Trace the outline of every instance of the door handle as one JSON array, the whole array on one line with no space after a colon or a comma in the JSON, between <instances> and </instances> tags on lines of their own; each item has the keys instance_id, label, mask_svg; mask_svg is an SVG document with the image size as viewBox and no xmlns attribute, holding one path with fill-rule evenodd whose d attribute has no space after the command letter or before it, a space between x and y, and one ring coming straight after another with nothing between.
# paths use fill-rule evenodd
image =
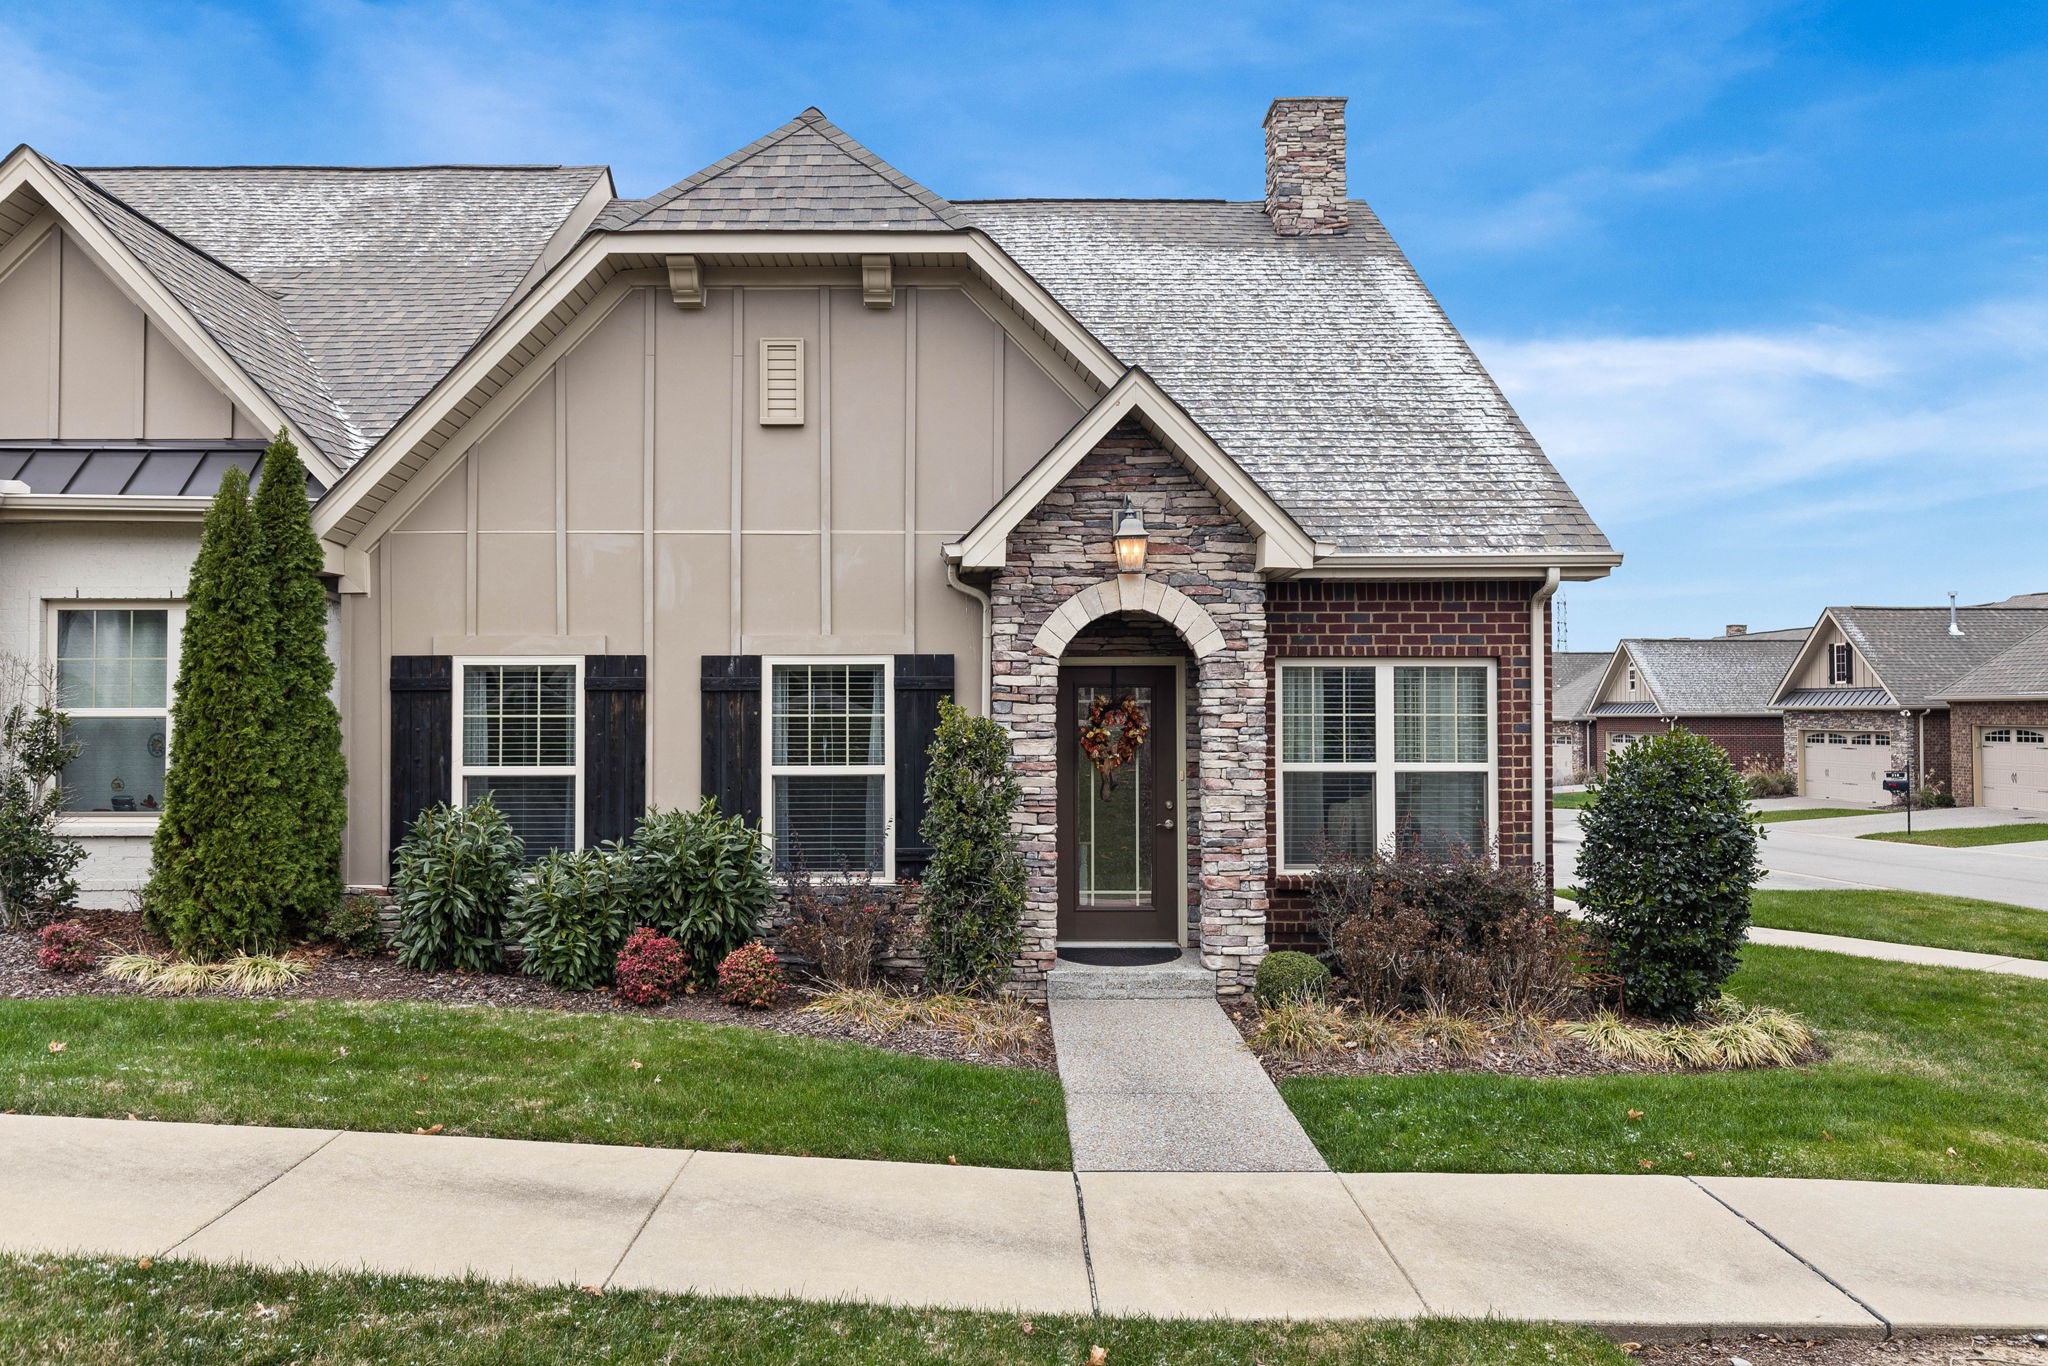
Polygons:
<instances>
[{"instance_id":1,"label":"door handle","mask_svg":"<svg viewBox=\"0 0 2048 1366\"><path fill-rule=\"evenodd\" d=\"M1174 822L1173 818L1169 817L1159 823L1159 828L1169 830L1174 828Z\"/></svg>"}]
</instances>

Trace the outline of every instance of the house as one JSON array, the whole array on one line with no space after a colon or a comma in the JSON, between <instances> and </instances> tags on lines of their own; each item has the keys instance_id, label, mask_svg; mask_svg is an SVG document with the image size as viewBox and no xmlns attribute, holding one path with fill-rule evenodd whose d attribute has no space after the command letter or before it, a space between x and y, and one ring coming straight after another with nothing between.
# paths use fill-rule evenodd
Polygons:
<instances>
[{"instance_id":1,"label":"house","mask_svg":"<svg viewBox=\"0 0 2048 1366\"><path fill-rule=\"evenodd\" d=\"M2043 784L2039 767L2028 759L2034 741L2014 738L2045 714L2034 700L2048 694L2038 649L2026 648L2048 625L2048 606L1994 604L1974 607L1830 607L1822 615L1776 688L1772 702L1784 715L1785 766L1798 772L1802 795L1865 803L1885 800L1881 782L1888 772L1910 773L1918 784L1938 784L1964 803L1985 801L1987 792L2001 804L2048 809L2031 795Z\"/></svg>"},{"instance_id":2,"label":"house","mask_svg":"<svg viewBox=\"0 0 2048 1366\"><path fill-rule=\"evenodd\" d=\"M1552 671L1551 736L1554 749L1552 769L1556 784L1577 783L1594 770L1592 745L1593 719L1587 714L1594 691L1614 652L1578 652L1552 651Z\"/></svg>"},{"instance_id":3,"label":"house","mask_svg":"<svg viewBox=\"0 0 2048 1366\"><path fill-rule=\"evenodd\" d=\"M1548 600L1560 581L1603 577L1620 561L1366 205L1347 196L1342 99L1276 100L1265 121L1267 192L1255 201L943 200L811 111L648 199L619 199L603 167L69 168L24 146L0 162L0 436L18 456L0 490L0 645L59 672L86 748L67 784L100 897L139 880L162 773L182 589L201 511L224 462L251 463L266 434L286 427L306 452L329 569L350 781L347 881L383 885L392 847L421 809L491 795L534 853L624 836L642 808L712 797L766 828L780 856L916 877L926 749L942 695L1000 720L1013 736L1032 909L1015 985L1037 992L1062 942L1186 944L1235 992L1270 943L1303 933L1306 875L1329 844L1363 850L1401 829L1546 871L1549 759L1535 709L1550 693ZM1102 777L1079 740L1088 719L1142 719L1150 733L1132 761Z\"/></svg>"},{"instance_id":4,"label":"house","mask_svg":"<svg viewBox=\"0 0 2048 1366\"><path fill-rule=\"evenodd\" d=\"M1790 662L1802 649L1804 631L1751 633L1733 626L1724 637L1703 639L1632 639L1622 641L1587 694L1583 713L1590 721L1589 754L1603 772L1610 753L1644 736L1681 727L1717 742L1739 768L1762 761L1776 765L1783 750L1782 719L1771 706L1776 688Z\"/></svg>"}]
</instances>

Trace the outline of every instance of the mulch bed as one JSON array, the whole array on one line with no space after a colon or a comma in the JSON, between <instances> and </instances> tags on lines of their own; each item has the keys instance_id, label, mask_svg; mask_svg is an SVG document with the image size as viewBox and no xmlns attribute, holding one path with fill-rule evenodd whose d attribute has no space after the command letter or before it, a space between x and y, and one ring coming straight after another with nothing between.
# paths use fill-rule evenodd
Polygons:
<instances>
[{"instance_id":1,"label":"mulch bed","mask_svg":"<svg viewBox=\"0 0 2048 1366\"><path fill-rule=\"evenodd\" d=\"M297 950L312 967L305 979L265 997L357 1001L412 1001L449 1006L555 1010L588 1014L636 1016L765 1029L789 1035L853 1042L923 1058L1054 1071L1051 1031L1042 1007L1036 1008L1043 1024L1024 1049L998 1054L974 1049L952 1034L922 1026L906 1026L885 1035L863 1026L802 1012L815 991L794 986L779 1006L762 1011L729 1006L710 993L689 994L657 1009L625 1005L606 991L566 992L518 973L480 974L447 971L423 972L403 967L392 956L352 957L318 944ZM36 966L37 942L33 934L0 934L0 1000L43 999L87 995L149 995L141 987L92 972L62 975L46 972ZM99 911L74 915L96 938L129 949L161 953L167 946L145 933L135 912ZM246 1000L227 991L201 994Z\"/></svg>"},{"instance_id":2,"label":"mulch bed","mask_svg":"<svg viewBox=\"0 0 2048 1366\"><path fill-rule=\"evenodd\" d=\"M1753 1366L1975 1366L1979 1363L1995 1363L1999 1366L2048 1366L2048 1334L1899 1339L1881 1342L1841 1339L1789 1339L1759 1335L1706 1342L1644 1346L1630 1353L1635 1360L1660 1366L1727 1366L1739 1360Z\"/></svg>"}]
</instances>

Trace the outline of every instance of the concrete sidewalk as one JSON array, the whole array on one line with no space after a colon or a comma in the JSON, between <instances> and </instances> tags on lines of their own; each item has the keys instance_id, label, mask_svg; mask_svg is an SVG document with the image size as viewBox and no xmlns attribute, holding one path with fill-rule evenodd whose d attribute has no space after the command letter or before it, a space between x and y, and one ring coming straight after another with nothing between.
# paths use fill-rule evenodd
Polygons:
<instances>
[{"instance_id":1,"label":"concrete sidewalk","mask_svg":"<svg viewBox=\"0 0 2048 1366\"><path fill-rule=\"evenodd\" d=\"M2048 1190L1682 1177L1274 1173L1036 1172L461 1138L0 1115L0 1250L187 1257L202 1260L748 1295L786 1295L1019 1311L1253 1317L1515 1316L1591 1324L1641 1337L1750 1332L1864 1336L2048 1329Z\"/></svg>"}]
</instances>

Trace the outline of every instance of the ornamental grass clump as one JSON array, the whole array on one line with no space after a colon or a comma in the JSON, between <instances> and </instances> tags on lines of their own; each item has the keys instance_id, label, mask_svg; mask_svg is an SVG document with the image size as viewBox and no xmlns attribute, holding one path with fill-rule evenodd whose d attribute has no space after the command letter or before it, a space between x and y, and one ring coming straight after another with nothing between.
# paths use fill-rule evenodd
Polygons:
<instances>
[{"instance_id":1,"label":"ornamental grass clump","mask_svg":"<svg viewBox=\"0 0 2048 1366\"><path fill-rule=\"evenodd\" d=\"M500 965L508 915L517 893L524 854L523 842L488 796L463 806L437 805L421 813L394 854L393 890L398 909L397 949L400 963L422 970L492 971Z\"/></svg>"},{"instance_id":2,"label":"ornamental grass clump","mask_svg":"<svg viewBox=\"0 0 2048 1366\"><path fill-rule=\"evenodd\" d=\"M775 953L765 944L756 941L745 944L729 953L718 965L717 978L722 998L730 1005L755 1009L771 1009L778 1003L784 989L783 975Z\"/></svg>"},{"instance_id":3,"label":"ornamental grass clump","mask_svg":"<svg viewBox=\"0 0 2048 1366\"><path fill-rule=\"evenodd\" d=\"M1348 1023L1342 1011L1316 1000L1290 998L1262 1011L1247 1041L1252 1048L1295 1059L1308 1059L1344 1052L1348 1034Z\"/></svg>"},{"instance_id":4,"label":"ornamental grass clump","mask_svg":"<svg viewBox=\"0 0 2048 1366\"><path fill-rule=\"evenodd\" d=\"M664 1005L688 988L690 977L690 961L686 952L670 938L644 926L635 929L629 934L617 957L614 971L616 996L627 1004L648 1007Z\"/></svg>"},{"instance_id":5,"label":"ornamental grass clump","mask_svg":"<svg viewBox=\"0 0 2048 1366\"><path fill-rule=\"evenodd\" d=\"M748 826L742 816L723 816L715 799L706 796L694 810L649 810L640 820L628 844L635 920L673 939L688 956L704 981L731 952L758 936L775 896L767 850L759 831Z\"/></svg>"},{"instance_id":6,"label":"ornamental grass clump","mask_svg":"<svg viewBox=\"0 0 2048 1366\"><path fill-rule=\"evenodd\" d=\"M615 843L592 849L551 853L536 863L507 924L522 951L521 971L566 991L588 991L610 983L620 949L627 937L633 918L631 871L626 853Z\"/></svg>"},{"instance_id":7,"label":"ornamental grass clump","mask_svg":"<svg viewBox=\"0 0 2048 1366\"><path fill-rule=\"evenodd\" d=\"M1676 1022L1691 1021L1734 973L1749 923L1751 892L1763 871L1759 853L1762 827L1746 808L1747 787L1719 745L1679 728L1627 747L1610 757L1607 774L1593 787L1599 799L1581 815L1580 906L1606 949L1612 969L1622 980L1625 1004L1639 1015Z\"/></svg>"},{"instance_id":8,"label":"ornamental grass clump","mask_svg":"<svg viewBox=\"0 0 2048 1366\"><path fill-rule=\"evenodd\" d=\"M300 958L263 955L240 955L217 962L204 962L167 955L127 952L112 956L101 966L101 976L138 985L150 994L168 996L191 995L222 989L249 997L285 989L305 977L310 969Z\"/></svg>"}]
</instances>

